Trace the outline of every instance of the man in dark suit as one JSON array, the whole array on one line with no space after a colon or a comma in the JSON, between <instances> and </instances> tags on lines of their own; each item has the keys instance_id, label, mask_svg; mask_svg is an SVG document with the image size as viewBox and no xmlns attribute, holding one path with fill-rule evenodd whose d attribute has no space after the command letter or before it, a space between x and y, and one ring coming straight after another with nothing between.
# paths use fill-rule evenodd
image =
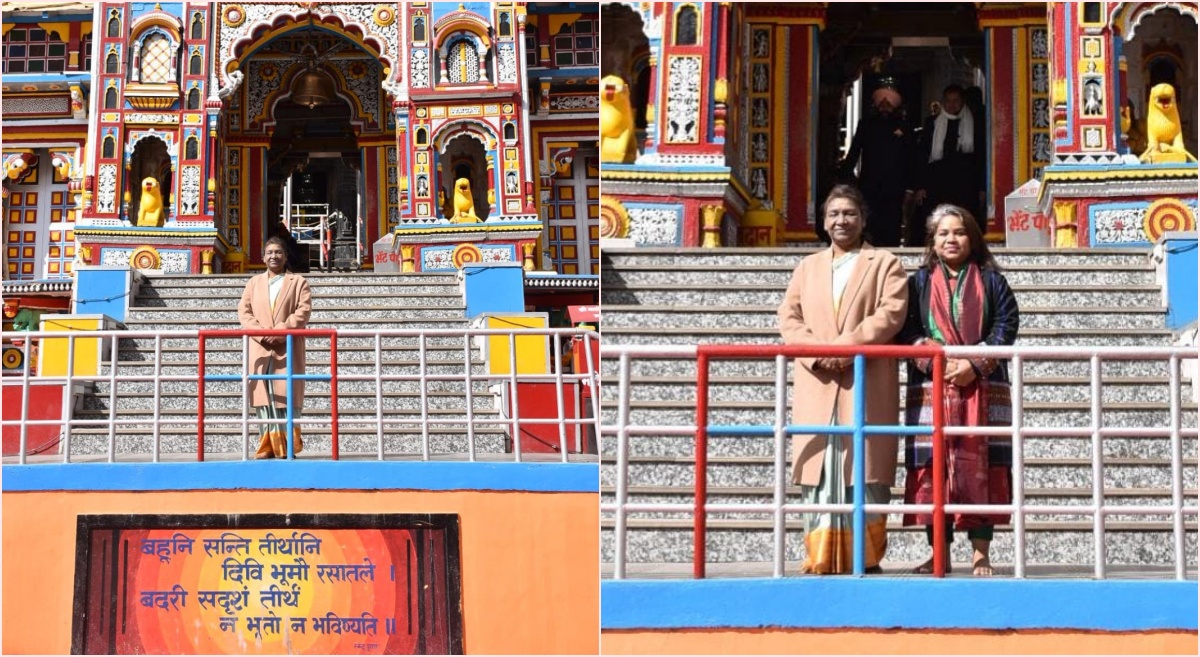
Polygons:
<instances>
[{"instance_id":1,"label":"man in dark suit","mask_svg":"<svg viewBox=\"0 0 1200 657\"><path fill-rule=\"evenodd\" d=\"M871 95L873 110L861 118L846 156L839 165L840 173L844 178L848 178L854 166L861 159L858 176L860 189L868 205L866 228L868 240L874 246L895 247L900 245L904 206L913 189L912 165L915 143L912 132L903 112L901 95L894 80L885 76Z\"/></svg>"},{"instance_id":2,"label":"man in dark suit","mask_svg":"<svg viewBox=\"0 0 1200 657\"><path fill-rule=\"evenodd\" d=\"M919 139L915 201L919 207L917 217L927 217L938 204L949 203L960 206L973 214L982 226L987 220L981 214L983 209L985 168L983 154L984 135L970 108L965 105L963 87L953 84L945 87L940 113L926 119ZM923 245L925 240L924 221L911 221L907 244L911 246Z\"/></svg>"}]
</instances>

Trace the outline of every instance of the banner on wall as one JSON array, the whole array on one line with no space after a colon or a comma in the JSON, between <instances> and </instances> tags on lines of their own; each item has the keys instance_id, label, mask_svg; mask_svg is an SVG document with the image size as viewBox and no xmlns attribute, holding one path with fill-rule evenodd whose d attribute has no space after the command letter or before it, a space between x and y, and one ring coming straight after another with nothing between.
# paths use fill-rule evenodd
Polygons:
<instances>
[{"instance_id":1,"label":"banner on wall","mask_svg":"<svg viewBox=\"0 0 1200 657\"><path fill-rule=\"evenodd\" d=\"M77 557L72 648L73 654L459 654L463 653L458 515L448 514L220 515L118 515L80 516L77 525Z\"/></svg>"}]
</instances>

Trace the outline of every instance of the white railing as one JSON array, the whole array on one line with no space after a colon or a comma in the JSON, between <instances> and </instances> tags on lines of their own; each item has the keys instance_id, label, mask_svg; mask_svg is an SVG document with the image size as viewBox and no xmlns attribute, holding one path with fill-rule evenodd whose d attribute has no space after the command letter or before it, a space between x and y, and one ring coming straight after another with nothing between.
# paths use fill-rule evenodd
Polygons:
<instances>
[{"instance_id":1,"label":"white railing","mask_svg":"<svg viewBox=\"0 0 1200 657\"><path fill-rule=\"evenodd\" d=\"M326 267L330 255L327 251L330 247L329 204L292 204L291 208L289 229L298 244L317 245L319 252L319 264L322 269Z\"/></svg>"},{"instance_id":2,"label":"white railing","mask_svg":"<svg viewBox=\"0 0 1200 657\"><path fill-rule=\"evenodd\" d=\"M1006 427L943 427L944 436L968 435L1011 436L1013 457L1013 503L1002 505L943 504L945 513L1011 514L1014 545L1014 576L1026 578L1026 515L1092 515L1095 578L1106 578L1105 518L1109 515L1170 515L1175 579L1186 579L1185 516L1197 516L1197 507L1184 505L1183 466L1183 439L1198 437L1197 427L1182 427L1180 361L1197 358L1195 348L1162 347L946 347L942 348L944 358L996 358L1009 360L1012 390L1012 423ZM807 513L856 513L856 504L789 504L785 502L787 483L787 436L811 432L812 428L790 426L786 391L788 356L765 355L775 363L774 425L756 434L769 434L774 440L773 499L761 504L708 504L701 466L697 467L697 503L633 503L629 502L630 442L633 437L695 436L699 442L699 424L680 425L631 424L632 359L696 360L705 347L602 345L600 358L616 362L616 407L612 423L601 424L601 438L616 440L614 502L601 504L601 511L614 519L613 578L627 577L628 515L643 513L691 513L696 524L696 576L703 577L704 516L711 514L773 514L773 577L783 577L785 561L786 517ZM1156 505L1114 505L1104 503L1104 437L1169 438L1171 445L1171 503ZM1024 487L1024 444L1027 436L1042 438L1091 438L1092 498L1087 505L1026 504ZM1168 361L1169 408L1170 418L1166 426L1124 428L1103 426L1102 361ZM1079 360L1089 361L1090 425L1078 427L1029 427L1024 424L1025 361ZM937 504L863 504L857 513L888 514L931 513ZM746 435L766 427L708 426L706 400L703 412L706 435ZM708 388L707 371L697 372L698 388ZM781 346L755 345L753 350L779 350ZM703 464L708 460L699 447L695 458ZM861 555L855 555L856 568L862 562ZM843 426L842 435L852 431Z\"/></svg>"},{"instance_id":3,"label":"white railing","mask_svg":"<svg viewBox=\"0 0 1200 657\"><path fill-rule=\"evenodd\" d=\"M476 461L480 454L478 432L488 429L504 433L508 456L496 457L511 460L595 460L599 413L598 366L592 349L600 340L596 332L574 329L518 329L326 330L336 338L307 336L308 371L323 352L332 352L328 374L293 375L309 382L309 399L317 398L310 383L329 380L331 401L339 388L358 382L373 383L373 408L368 412L331 408L286 419L262 420L250 414L249 381L262 376L248 371L250 336L206 336L207 348L198 348L202 331L116 331L3 333L3 341L23 341L24 364L19 373L6 374L0 382L5 395L21 393L20 411L3 417L4 432L19 431L17 464L28 464L28 431L34 427L61 427L54 445L61 447L61 462L72 462L72 438L80 427L107 429L107 462L117 461L118 441L124 440L121 427L149 427L152 443L151 453L132 456L133 460L161 461L164 426L203 418L203 428L232 427L241 428L241 459L248 459L260 424L274 423L326 429L333 440L332 455L337 458L339 428L351 424L373 428L376 459L395 458L384 449L390 429L419 427L421 452L400 454L400 458ZM197 363L164 361L164 341L203 353L225 352L232 362L206 364L210 386L219 381L241 382L241 408L236 413L228 409L191 414L186 411L165 412L166 384L200 383ZM117 385L144 381L152 384L150 417L119 419ZM52 339L66 340L65 374L49 377L35 372L31 360L33 344ZM518 373L518 339L544 338L549 345L551 374ZM57 419L30 419L30 391L41 386L60 387L65 392ZM82 389L97 383L107 384L107 417L73 418L74 407ZM153 339L152 359L136 365L154 368L150 374L125 374L131 363L119 361L120 340ZM389 409L386 382L416 382L419 402L411 419ZM555 398L548 412L522 417L520 398L522 384L547 385ZM507 374L479 373L482 340L507 340ZM439 396L461 396L462 412L455 406L449 416L438 416L431 405L431 383L443 387L461 382L462 392L436 391ZM466 453L438 451L431 446L431 430L465 436ZM399 373L385 361L385 351L416 356L416 373ZM100 347L94 375L76 374L80 351L91 351L97 340ZM528 437L552 426L550 440L528 442L547 451L547 458L522 453ZM564 348L577 343L582 347L572 372L564 372ZM475 403L480 396L494 399L493 411L476 410ZM430 367L450 368L461 365L461 374L435 374ZM430 358L431 349L462 354L452 358ZM185 374L163 374L164 366L188 368ZM347 351L368 352L367 359L345 359ZM400 338L416 341L411 347L385 344ZM348 374L353 367L373 369L372 373ZM346 347L350 341L366 342L366 346ZM204 446L199 444L197 458L204 461ZM215 374L236 367L240 374ZM474 389L480 383L489 385L486 393ZM340 360L334 341L342 343ZM215 413L241 417L212 417ZM435 338L443 344L430 347Z\"/></svg>"}]
</instances>

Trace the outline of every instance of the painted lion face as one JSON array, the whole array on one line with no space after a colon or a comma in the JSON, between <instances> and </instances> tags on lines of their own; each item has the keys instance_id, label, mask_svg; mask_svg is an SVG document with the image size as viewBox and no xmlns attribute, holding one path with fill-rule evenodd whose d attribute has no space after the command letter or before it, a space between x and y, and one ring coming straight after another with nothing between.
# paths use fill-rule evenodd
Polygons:
<instances>
[{"instance_id":1,"label":"painted lion face","mask_svg":"<svg viewBox=\"0 0 1200 657\"><path fill-rule=\"evenodd\" d=\"M1176 97L1174 88L1169 84L1163 83L1154 86L1151 92L1152 97L1156 106L1165 113L1170 113L1175 106Z\"/></svg>"}]
</instances>

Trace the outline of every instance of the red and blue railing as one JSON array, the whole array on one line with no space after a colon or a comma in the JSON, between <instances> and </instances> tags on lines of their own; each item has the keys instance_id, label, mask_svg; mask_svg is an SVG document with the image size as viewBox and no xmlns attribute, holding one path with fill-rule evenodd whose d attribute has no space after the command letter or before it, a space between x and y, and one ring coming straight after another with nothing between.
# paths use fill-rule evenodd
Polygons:
<instances>
[{"instance_id":1,"label":"red and blue railing","mask_svg":"<svg viewBox=\"0 0 1200 657\"><path fill-rule=\"evenodd\" d=\"M273 381L282 380L286 382L286 418L282 421L286 428L287 459L295 459L294 444L295 406L293 381L321 381L330 383L332 460L339 460L337 363L337 331L329 329L230 329L226 330L202 330L198 332L198 366L197 461L203 461L205 450L205 384L209 382L244 382L244 391L249 389L248 380ZM240 375L224 375L206 374L206 348L208 339L243 338L243 357L247 358L249 337L284 337L286 341L286 363L285 372L278 374L249 374L247 368ZM329 339L330 375L294 373L294 341L295 337L321 337Z\"/></svg>"}]
</instances>

